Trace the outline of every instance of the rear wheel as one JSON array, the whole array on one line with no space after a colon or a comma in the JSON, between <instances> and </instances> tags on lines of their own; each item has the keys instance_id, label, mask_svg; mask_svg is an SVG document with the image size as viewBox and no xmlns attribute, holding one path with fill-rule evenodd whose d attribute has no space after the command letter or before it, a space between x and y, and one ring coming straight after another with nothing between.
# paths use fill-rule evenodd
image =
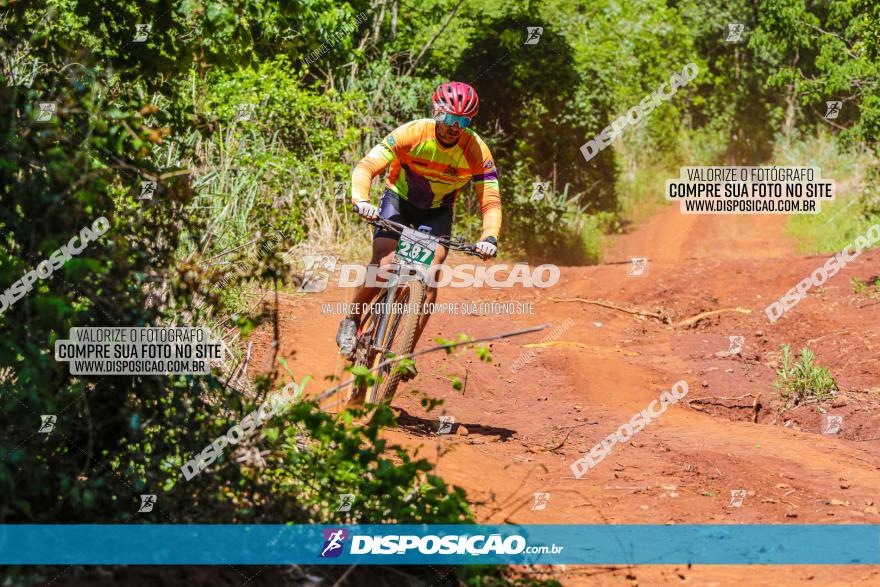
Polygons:
<instances>
[{"instance_id":1,"label":"rear wheel","mask_svg":"<svg viewBox=\"0 0 880 587\"><path fill-rule=\"evenodd\" d=\"M405 311L406 305L411 304L423 304L425 296L425 285L422 281L413 279L401 285L394 300L397 305L389 317L389 321L384 340L381 344L376 344L381 348L388 349L389 353L376 352L369 367L374 368L382 362L392 356L400 356L410 354L413 350L418 324L421 312ZM366 399L367 403L376 404L383 402L391 403L401 378L401 373L394 370L397 364L393 363L381 368L376 374L378 378L367 394Z\"/></svg>"}]
</instances>

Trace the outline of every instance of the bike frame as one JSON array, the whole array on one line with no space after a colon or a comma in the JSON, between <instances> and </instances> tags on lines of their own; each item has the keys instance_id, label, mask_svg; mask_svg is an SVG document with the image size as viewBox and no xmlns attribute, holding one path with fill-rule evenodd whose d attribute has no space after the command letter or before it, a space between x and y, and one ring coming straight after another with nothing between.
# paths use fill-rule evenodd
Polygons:
<instances>
[{"instance_id":1,"label":"bike frame","mask_svg":"<svg viewBox=\"0 0 880 587\"><path fill-rule=\"evenodd\" d=\"M382 352L387 352L388 349L377 346L375 343L383 340L387 329L390 316L389 312L385 311L380 313L378 324L371 341L371 347ZM395 261L391 264L395 266L394 274L397 278L394 284L385 288L387 291L385 295L385 309L389 308L394 302L400 283L400 270L403 266L399 263ZM424 280L423 276L418 278ZM425 300L418 300L421 303Z\"/></svg>"},{"instance_id":2,"label":"bike frame","mask_svg":"<svg viewBox=\"0 0 880 587\"><path fill-rule=\"evenodd\" d=\"M386 310L393 304L401 283L401 279L419 279L427 284L427 273L416 266L401 263L395 259L392 263L394 279L394 283L385 287L387 291L375 298L373 304L381 303L384 298ZM389 320L392 314L388 311L380 311L374 330L367 341L358 340L356 348L362 346L365 353L364 358L369 363L374 351L385 353L390 350L379 345L379 341L383 341L389 327ZM436 238L437 242L448 250L456 250L472 256L482 257L476 251L475 245L465 244L459 239L439 237L431 237ZM386 219L370 222L375 226L390 229L401 235L406 226ZM401 268L412 269L414 275L401 275ZM423 300L417 300L420 304L424 303L424 293Z\"/></svg>"}]
</instances>

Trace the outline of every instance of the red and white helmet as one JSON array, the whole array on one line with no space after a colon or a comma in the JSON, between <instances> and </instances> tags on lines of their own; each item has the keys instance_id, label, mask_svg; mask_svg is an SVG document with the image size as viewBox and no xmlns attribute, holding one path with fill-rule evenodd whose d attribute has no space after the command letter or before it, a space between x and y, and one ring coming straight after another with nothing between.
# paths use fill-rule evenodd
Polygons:
<instances>
[{"instance_id":1,"label":"red and white helmet","mask_svg":"<svg viewBox=\"0 0 880 587\"><path fill-rule=\"evenodd\" d=\"M479 107L479 99L477 93L470 85L460 82L452 82L442 83L435 90L432 97L432 101L434 108L448 114L459 116L473 117L477 114Z\"/></svg>"}]
</instances>

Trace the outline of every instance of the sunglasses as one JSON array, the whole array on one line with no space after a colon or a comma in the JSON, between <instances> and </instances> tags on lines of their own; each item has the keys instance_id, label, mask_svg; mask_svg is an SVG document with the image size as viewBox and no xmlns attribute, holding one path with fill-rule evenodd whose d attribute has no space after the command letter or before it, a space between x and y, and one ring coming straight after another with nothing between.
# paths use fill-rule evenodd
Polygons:
<instances>
[{"instance_id":1,"label":"sunglasses","mask_svg":"<svg viewBox=\"0 0 880 587\"><path fill-rule=\"evenodd\" d=\"M472 119L471 117L461 116L440 112L434 115L434 120L445 125L452 126L456 124L461 128L467 128L471 123Z\"/></svg>"}]
</instances>

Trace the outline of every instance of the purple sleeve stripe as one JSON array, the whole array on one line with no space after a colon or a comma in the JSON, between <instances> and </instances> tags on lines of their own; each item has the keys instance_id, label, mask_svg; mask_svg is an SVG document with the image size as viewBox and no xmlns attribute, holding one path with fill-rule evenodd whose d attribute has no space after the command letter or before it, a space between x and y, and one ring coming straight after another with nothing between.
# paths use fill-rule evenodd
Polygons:
<instances>
[{"instance_id":1,"label":"purple sleeve stripe","mask_svg":"<svg viewBox=\"0 0 880 587\"><path fill-rule=\"evenodd\" d=\"M494 169L491 172L483 174L475 175L472 178L473 181L482 181L497 180L497 173Z\"/></svg>"}]
</instances>

